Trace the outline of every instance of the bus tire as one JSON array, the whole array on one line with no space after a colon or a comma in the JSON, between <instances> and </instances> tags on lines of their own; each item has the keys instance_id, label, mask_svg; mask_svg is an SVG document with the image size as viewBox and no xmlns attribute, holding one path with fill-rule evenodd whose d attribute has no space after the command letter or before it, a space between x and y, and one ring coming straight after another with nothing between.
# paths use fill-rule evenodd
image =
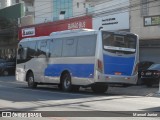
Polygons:
<instances>
[{"instance_id":1,"label":"bus tire","mask_svg":"<svg viewBox=\"0 0 160 120\"><path fill-rule=\"evenodd\" d=\"M93 92L98 93L105 93L107 91L108 87L108 85L104 83L96 83L91 86L91 87L93 91Z\"/></svg>"},{"instance_id":2,"label":"bus tire","mask_svg":"<svg viewBox=\"0 0 160 120\"><path fill-rule=\"evenodd\" d=\"M64 72L66 73L62 74L62 90L66 92L70 92L72 89L71 77L69 73L68 72Z\"/></svg>"},{"instance_id":3,"label":"bus tire","mask_svg":"<svg viewBox=\"0 0 160 120\"><path fill-rule=\"evenodd\" d=\"M37 83L34 82L34 76L32 72L31 72L29 73L28 73L27 77L28 87L31 88L36 88L37 87Z\"/></svg>"}]
</instances>

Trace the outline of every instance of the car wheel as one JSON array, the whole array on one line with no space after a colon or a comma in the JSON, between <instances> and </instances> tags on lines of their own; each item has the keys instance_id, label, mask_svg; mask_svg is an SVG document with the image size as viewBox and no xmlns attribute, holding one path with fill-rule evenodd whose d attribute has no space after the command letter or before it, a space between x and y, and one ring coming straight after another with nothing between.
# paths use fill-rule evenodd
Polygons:
<instances>
[{"instance_id":1,"label":"car wheel","mask_svg":"<svg viewBox=\"0 0 160 120\"><path fill-rule=\"evenodd\" d=\"M9 74L10 73L6 70L4 70L3 73L4 76L8 76Z\"/></svg>"},{"instance_id":2,"label":"car wheel","mask_svg":"<svg viewBox=\"0 0 160 120\"><path fill-rule=\"evenodd\" d=\"M98 83L94 84L91 86L92 90L96 93L103 93L107 91L108 87L108 85L104 83Z\"/></svg>"},{"instance_id":3,"label":"car wheel","mask_svg":"<svg viewBox=\"0 0 160 120\"><path fill-rule=\"evenodd\" d=\"M62 90L68 92L70 92L72 88L71 78L70 74L66 72L66 74L65 72L62 76Z\"/></svg>"},{"instance_id":4,"label":"car wheel","mask_svg":"<svg viewBox=\"0 0 160 120\"><path fill-rule=\"evenodd\" d=\"M34 82L34 78L33 73L29 73L27 76L28 87L31 88L36 88L37 87L37 83Z\"/></svg>"}]
</instances>

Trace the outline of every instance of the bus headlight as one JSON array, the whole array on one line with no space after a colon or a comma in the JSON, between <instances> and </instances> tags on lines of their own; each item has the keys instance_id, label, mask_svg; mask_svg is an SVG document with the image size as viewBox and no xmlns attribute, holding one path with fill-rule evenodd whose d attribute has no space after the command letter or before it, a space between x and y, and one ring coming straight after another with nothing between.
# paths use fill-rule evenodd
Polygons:
<instances>
[{"instance_id":1,"label":"bus headlight","mask_svg":"<svg viewBox=\"0 0 160 120\"><path fill-rule=\"evenodd\" d=\"M134 74L135 76L138 72L138 64L139 66L138 62L135 67L133 75Z\"/></svg>"}]
</instances>

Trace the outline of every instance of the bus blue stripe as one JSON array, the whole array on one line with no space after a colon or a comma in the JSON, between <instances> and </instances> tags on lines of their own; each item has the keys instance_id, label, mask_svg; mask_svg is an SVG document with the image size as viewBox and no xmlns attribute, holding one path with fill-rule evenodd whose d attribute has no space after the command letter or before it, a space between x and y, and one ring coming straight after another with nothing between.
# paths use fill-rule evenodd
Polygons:
<instances>
[{"instance_id":1,"label":"bus blue stripe","mask_svg":"<svg viewBox=\"0 0 160 120\"><path fill-rule=\"evenodd\" d=\"M94 64L49 64L47 68L45 69L44 74L45 76L54 77L59 77L64 70L68 70L72 75L72 77L87 78L93 78L94 74L93 76L94 72Z\"/></svg>"},{"instance_id":2,"label":"bus blue stripe","mask_svg":"<svg viewBox=\"0 0 160 120\"><path fill-rule=\"evenodd\" d=\"M120 72L121 74L122 75L131 76L132 74L133 69L134 65L135 58L134 56L132 57L121 57L115 56L103 55L104 65L104 73L106 74L115 75L116 72Z\"/></svg>"}]
</instances>

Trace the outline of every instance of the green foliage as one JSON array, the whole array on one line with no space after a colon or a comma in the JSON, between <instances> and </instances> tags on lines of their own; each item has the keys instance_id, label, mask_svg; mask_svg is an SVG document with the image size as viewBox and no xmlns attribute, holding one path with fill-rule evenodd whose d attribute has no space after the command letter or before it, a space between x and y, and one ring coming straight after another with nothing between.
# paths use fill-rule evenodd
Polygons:
<instances>
[{"instance_id":1,"label":"green foliage","mask_svg":"<svg viewBox=\"0 0 160 120\"><path fill-rule=\"evenodd\" d=\"M3 17L0 17L0 29L4 29L8 28L13 27L13 23L9 20Z\"/></svg>"}]
</instances>

